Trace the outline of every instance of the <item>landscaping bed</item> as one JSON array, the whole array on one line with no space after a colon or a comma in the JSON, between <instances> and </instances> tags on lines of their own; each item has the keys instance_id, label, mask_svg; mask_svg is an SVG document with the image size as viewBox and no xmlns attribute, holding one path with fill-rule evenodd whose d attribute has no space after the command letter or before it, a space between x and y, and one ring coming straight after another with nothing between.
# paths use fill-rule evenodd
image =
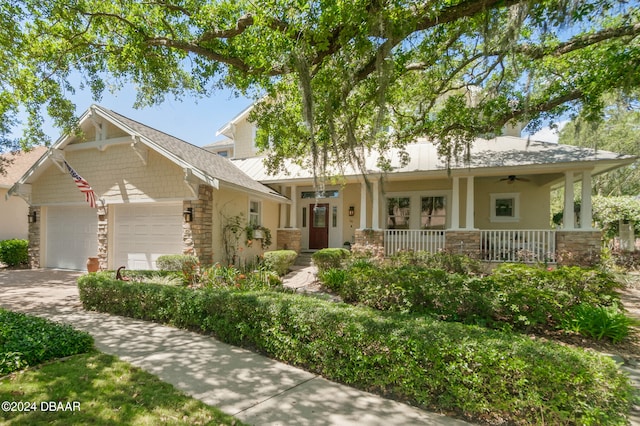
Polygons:
<instances>
[{"instance_id":1,"label":"landscaping bed","mask_svg":"<svg viewBox=\"0 0 640 426\"><path fill-rule=\"evenodd\" d=\"M93 348L93 338L87 333L76 330L69 326L60 324L41 318L0 309L0 376L53 359L87 352Z\"/></svg>"},{"instance_id":2,"label":"landscaping bed","mask_svg":"<svg viewBox=\"0 0 640 426\"><path fill-rule=\"evenodd\" d=\"M537 424L625 424L632 394L629 381L609 358L578 349L532 339L525 335L442 321L415 312L386 312L279 292L265 291L242 291L223 288L198 288L115 281L110 273L85 275L79 279L80 297L85 308L164 323L212 334L225 342L250 348L334 380L435 411L486 423Z\"/></svg>"}]
</instances>

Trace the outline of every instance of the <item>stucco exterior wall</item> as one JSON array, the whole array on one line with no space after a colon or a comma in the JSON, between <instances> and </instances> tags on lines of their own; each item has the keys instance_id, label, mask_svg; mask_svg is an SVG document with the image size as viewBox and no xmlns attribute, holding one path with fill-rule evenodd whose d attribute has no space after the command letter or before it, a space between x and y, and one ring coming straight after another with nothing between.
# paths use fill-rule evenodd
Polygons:
<instances>
[{"instance_id":1,"label":"stucco exterior wall","mask_svg":"<svg viewBox=\"0 0 640 426\"><path fill-rule=\"evenodd\" d=\"M184 173L181 168L154 151L148 150L147 166L142 161L128 144L124 144L109 147L104 151L93 149L66 152L65 157L76 172L88 181L98 198L103 198L109 204L136 201L152 201L162 199L178 199L193 198L193 195L184 182ZM84 203L84 196L78 189L69 174L62 171L52 163L38 178L33 187L32 200L35 205L69 203Z\"/></svg>"},{"instance_id":2,"label":"stucco exterior wall","mask_svg":"<svg viewBox=\"0 0 640 426\"><path fill-rule=\"evenodd\" d=\"M0 188L0 240L13 239L28 239L28 223L27 216L29 209L27 204L21 197L13 196L6 200L5 197L8 190L4 188Z\"/></svg>"},{"instance_id":3,"label":"stucco exterior wall","mask_svg":"<svg viewBox=\"0 0 640 426\"><path fill-rule=\"evenodd\" d=\"M344 219L344 226L342 232L342 242L348 241L354 244L355 240L355 231L361 228L360 219L360 214L361 208L360 204L361 188L360 184L347 184L342 191L343 202L342 211L342 215ZM349 216L349 207L354 205L354 216Z\"/></svg>"},{"instance_id":4,"label":"stucco exterior wall","mask_svg":"<svg viewBox=\"0 0 640 426\"><path fill-rule=\"evenodd\" d=\"M550 229L550 190L548 186L540 186L532 182L515 181L512 185L501 181L497 177L475 178L475 227L481 229ZM493 193L503 193L507 194L516 193L520 194L519 199L519 220L506 222L492 222L490 217L491 209L491 200L489 196ZM461 193L467 189L462 186L463 179L461 179ZM465 211L461 205L461 212ZM464 213L460 216L464 219Z\"/></svg>"},{"instance_id":5,"label":"stucco exterior wall","mask_svg":"<svg viewBox=\"0 0 640 426\"><path fill-rule=\"evenodd\" d=\"M262 215L261 213L262 225L270 230L272 242L267 249L263 251L259 240L255 240L249 247L246 243L246 234L243 230L240 235L238 255L238 263L252 262L266 250L273 250L277 249L277 232L279 217L279 206L276 202L254 198L247 194L222 188L213 192L213 227L212 231L213 239L213 261L226 264L224 245L223 227L228 223L228 219L241 214L243 219L243 225L247 226L249 215L249 200L261 201Z\"/></svg>"}]
</instances>

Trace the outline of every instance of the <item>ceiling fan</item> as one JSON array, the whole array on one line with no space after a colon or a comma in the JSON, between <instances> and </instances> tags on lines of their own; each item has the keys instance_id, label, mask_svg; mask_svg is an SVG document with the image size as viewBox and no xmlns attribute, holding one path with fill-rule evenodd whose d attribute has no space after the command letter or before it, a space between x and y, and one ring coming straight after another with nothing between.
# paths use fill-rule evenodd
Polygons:
<instances>
[{"instance_id":1,"label":"ceiling fan","mask_svg":"<svg viewBox=\"0 0 640 426\"><path fill-rule=\"evenodd\" d=\"M500 181L507 181L508 184L511 184L515 182L516 181L528 182L530 181L529 179L517 177L516 175L510 175L506 177L499 180Z\"/></svg>"}]
</instances>

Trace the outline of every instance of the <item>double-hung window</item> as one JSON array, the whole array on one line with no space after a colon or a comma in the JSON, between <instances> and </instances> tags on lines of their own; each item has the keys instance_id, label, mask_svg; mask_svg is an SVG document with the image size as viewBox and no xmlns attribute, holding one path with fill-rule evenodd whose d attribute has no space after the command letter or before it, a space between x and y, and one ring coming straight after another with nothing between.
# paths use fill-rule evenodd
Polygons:
<instances>
[{"instance_id":1,"label":"double-hung window","mask_svg":"<svg viewBox=\"0 0 640 426\"><path fill-rule=\"evenodd\" d=\"M249 226L261 226L261 202L257 201L251 200L249 204Z\"/></svg>"}]
</instances>

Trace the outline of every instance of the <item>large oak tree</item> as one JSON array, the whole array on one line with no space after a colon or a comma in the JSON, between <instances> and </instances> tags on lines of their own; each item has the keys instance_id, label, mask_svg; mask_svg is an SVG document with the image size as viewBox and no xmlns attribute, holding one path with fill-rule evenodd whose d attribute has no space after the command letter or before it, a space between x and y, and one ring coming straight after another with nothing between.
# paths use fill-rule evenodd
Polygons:
<instances>
[{"instance_id":1,"label":"large oak tree","mask_svg":"<svg viewBox=\"0 0 640 426\"><path fill-rule=\"evenodd\" d=\"M531 121L532 129L572 110L598 116L603 92L629 90L640 85L639 12L636 2L609 0L479 0L319 0L315 1L255 0L208 1L196 0L0 0L0 133L6 140L17 124L24 129L22 143L26 145L47 140L40 130L44 113L50 115L57 125L72 129L74 109L67 96L82 87L90 89L99 102L101 92L132 82L138 90L138 105L160 102L167 96L208 96L218 87L229 86L260 101L253 117L259 124L259 144L271 147L270 167L282 167L282 158L311 159L308 165L320 176L332 162L359 164L365 148L400 147L421 135L438 141L441 154L450 159L464 154L468 142L478 135L492 134L512 120ZM23 124L15 122L23 113L27 118Z\"/></svg>"}]
</instances>

